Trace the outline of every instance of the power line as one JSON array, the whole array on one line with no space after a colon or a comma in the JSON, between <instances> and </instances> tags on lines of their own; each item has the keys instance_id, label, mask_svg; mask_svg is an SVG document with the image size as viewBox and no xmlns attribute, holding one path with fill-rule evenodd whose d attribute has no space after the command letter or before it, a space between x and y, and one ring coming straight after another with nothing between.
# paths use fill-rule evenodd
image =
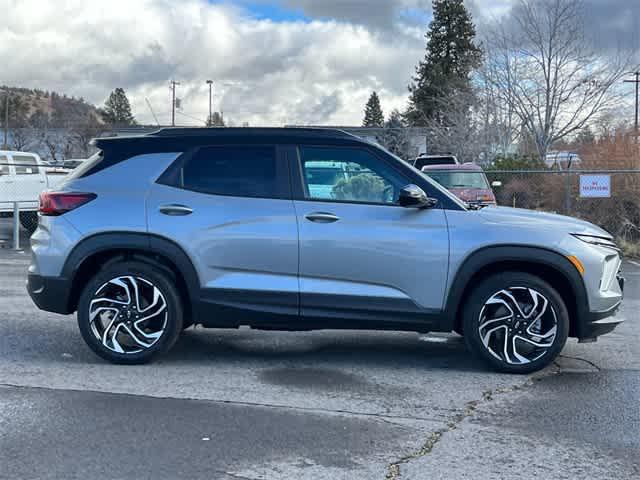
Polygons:
<instances>
[{"instance_id":1,"label":"power line","mask_svg":"<svg viewBox=\"0 0 640 480\"><path fill-rule=\"evenodd\" d=\"M150 102L148 98L146 97L145 96L145 100L152 115L153 116L156 123L159 127L160 124L158 120Z\"/></svg>"},{"instance_id":2,"label":"power line","mask_svg":"<svg viewBox=\"0 0 640 480\"><path fill-rule=\"evenodd\" d=\"M207 122L203 122L203 120L190 115L180 111L178 111L179 114L188 118L195 120L199 122L205 123Z\"/></svg>"}]
</instances>

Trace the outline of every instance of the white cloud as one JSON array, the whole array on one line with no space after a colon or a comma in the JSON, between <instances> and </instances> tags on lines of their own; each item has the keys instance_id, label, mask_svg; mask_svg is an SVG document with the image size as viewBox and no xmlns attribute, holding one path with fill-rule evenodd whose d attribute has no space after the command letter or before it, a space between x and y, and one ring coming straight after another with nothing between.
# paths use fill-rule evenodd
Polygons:
<instances>
[{"instance_id":1,"label":"white cloud","mask_svg":"<svg viewBox=\"0 0 640 480\"><path fill-rule=\"evenodd\" d=\"M37 0L0 0L0 11L6 13L0 26L0 63L4 66L0 81L10 85L43 88L83 97L100 105L114 87L122 86L127 90L138 119L143 122L153 122L144 98L149 98L162 124L170 120L170 101L169 80L174 78L182 83L178 88L185 114L204 120L208 111L208 88L204 81L211 77L215 82L214 110L224 109L225 117L239 123L247 121L254 125L275 125L289 123L359 124L363 107L371 90L379 90L385 111L405 106L407 88L415 63L423 56L424 40L416 35L393 36L359 25L329 20L306 22L275 22L253 18L241 9L225 4L213 5L203 0L114 0L107 2L80 0L57 1ZM193 124L198 122L178 114L180 124Z\"/></svg>"}]
</instances>

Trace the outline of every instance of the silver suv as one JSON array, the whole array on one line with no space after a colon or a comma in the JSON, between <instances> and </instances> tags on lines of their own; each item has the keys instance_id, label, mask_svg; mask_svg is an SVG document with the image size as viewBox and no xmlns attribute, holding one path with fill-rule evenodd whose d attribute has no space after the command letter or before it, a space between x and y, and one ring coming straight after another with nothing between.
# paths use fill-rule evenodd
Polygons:
<instances>
[{"instance_id":1,"label":"silver suv","mask_svg":"<svg viewBox=\"0 0 640 480\"><path fill-rule=\"evenodd\" d=\"M171 348L183 329L195 324L215 328L232 328L244 325L267 330L358 329L459 332L472 352L500 371L526 373L547 366L562 349L568 336L587 341L612 330L621 320L614 315L622 299L621 256L609 233L577 219L530 211L495 207L470 212L458 199L416 169L378 147L335 129L166 129L141 137L95 139L99 153L73 171L59 189L41 195L39 227L32 238L33 259L29 268L28 291L40 309L65 314L77 311L80 332L92 351L111 362L129 364L146 362Z\"/></svg>"}]
</instances>

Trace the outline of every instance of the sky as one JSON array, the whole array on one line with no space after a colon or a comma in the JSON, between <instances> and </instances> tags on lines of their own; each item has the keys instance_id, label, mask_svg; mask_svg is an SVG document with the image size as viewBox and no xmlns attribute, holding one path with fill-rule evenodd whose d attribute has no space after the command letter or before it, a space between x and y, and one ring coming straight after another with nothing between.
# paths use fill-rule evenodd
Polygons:
<instances>
[{"instance_id":1,"label":"sky","mask_svg":"<svg viewBox=\"0 0 640 480\"><path fill-rule=\"evenodd\" d=\"M213 109L239 126L246 122L253 126L293 124L356 125L362 122L363 108L372 90L378 91L385 113L406 107L409 83L416 64L424 55L426 29L431 17L431 0L109 0L0 0L0 65L0 84L51 90L82 98L101 106L113 88L123 87L130 98L135 116L142 123L155 123L147 99L162 125L170 121L171 99L169 81L178 80L177 95L183 102L176 118L179 125L201 125L208 115L208 78L214 81ZM640 0L586 0L589 32L603 52L620 47L638 49L640 26ZM480 34L497 18L508 15L515 0L466 0Z\"/></svg>"}]
</instances>

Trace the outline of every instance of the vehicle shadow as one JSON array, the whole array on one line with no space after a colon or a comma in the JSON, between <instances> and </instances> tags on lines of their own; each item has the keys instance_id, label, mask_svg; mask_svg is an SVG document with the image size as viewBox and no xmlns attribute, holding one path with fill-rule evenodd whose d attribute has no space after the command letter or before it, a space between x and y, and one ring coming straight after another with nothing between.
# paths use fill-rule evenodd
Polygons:
<instances>
[{"instance_id":1,"label":"vehicle shadow","mask_svg":"<svg viewBox=\"0 0 640 480\"><path fill-rule=\"evenodd\" d=\"M252 330L190 330L185 331L172 351L161 359L162 363L196 363L202 361L236 364L245 361L260 361L263 366L289 364L298 366L369 367L397 368L405 366L423 369L453 369L463 371L480 371L484 370L466 349L462 338L456 335L428 336L426 338L414 333L399 332L345 331L332 330L309 332L276 332Z\"/></svg>"}]
</instances>

